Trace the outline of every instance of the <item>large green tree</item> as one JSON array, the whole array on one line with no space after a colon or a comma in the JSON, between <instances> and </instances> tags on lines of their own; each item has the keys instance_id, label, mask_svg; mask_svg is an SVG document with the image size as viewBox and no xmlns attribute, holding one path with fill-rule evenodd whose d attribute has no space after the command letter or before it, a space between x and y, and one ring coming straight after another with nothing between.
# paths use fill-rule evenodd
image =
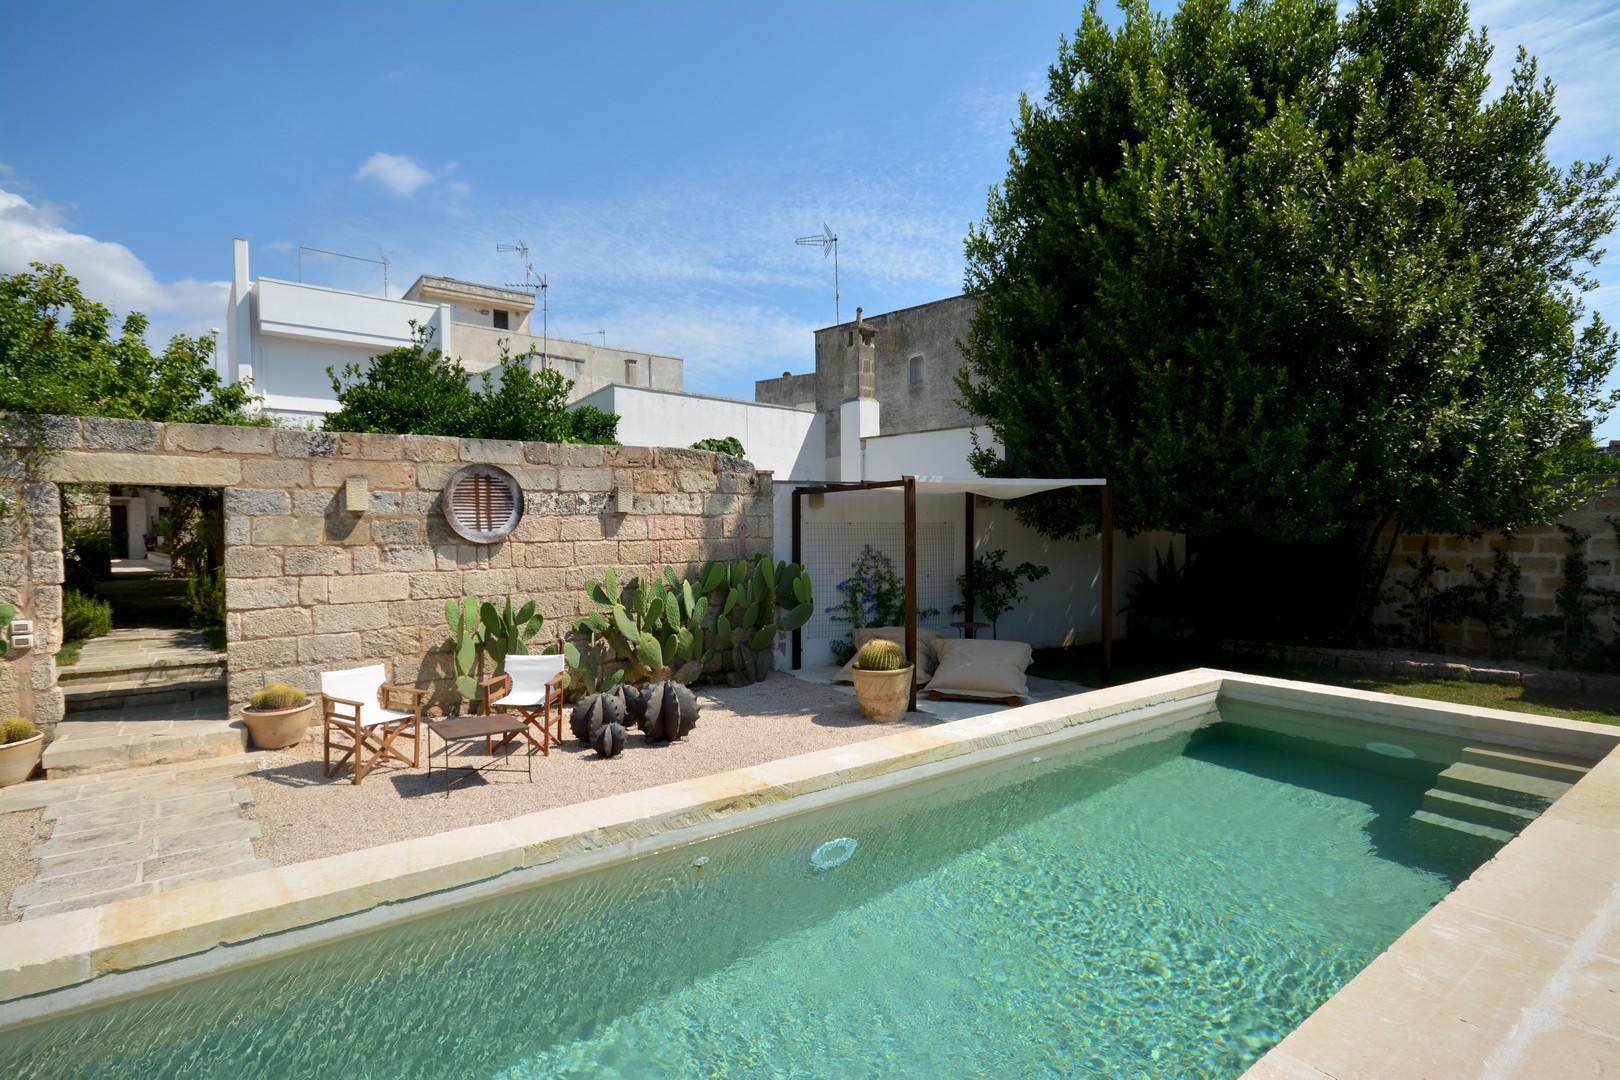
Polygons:
<instances>
[{"instance_id":1,"label":"large green tree","mask_svg":"<svg viewBox=\"0 0 1620 1080\"><path fill-rule=\"evenodd\" d=\"M1554 167L1545 150L1556 117L1553 86L1521 50L1510 81L1496 93L1485 74L1492 48L1460 0L1365 0L1341 18L1333 0L1188 0L1168 19L1131 0L1113 31L1092 2L1051 68L1044 102L1021 101L1009 171L966 241L968 293L979 297L960 392L1005 447L1005 458L981 451L974 465L1000 475L1106 475L1116 481L1115 520L1126 530L1169 529L1220 544L1340 541L1378 562L1368 538L1389 528L1451 532L1544 519L1568 496L1551 481L1613 402L1601 389L1620 349L1615 333L1582 305L1601 237L1616 225L1616 180L1607 162ZM1075 535L1094 523L1094 501L1056 496L1023 507L1026 520L1052 535Z\"/></svg>"},{"instance_id":2,"label":"large green tree","mask_svg":"<svg viewBox=\"0 0 1620 1080\"><path fill-rule=\"evenodd\" d=\"M0 278L0 411L23 414L89 415L162 421L233 424L254 422L246 412L251 396L248 385L224 382L213 366L214 342L209 336L174 335L161 353L154 353L144 340L149 321L140 313L129 313L115 331L111 310L81 293L79 282L60 265L34 263L31 271Z\"/></svg>"}]
</instances>

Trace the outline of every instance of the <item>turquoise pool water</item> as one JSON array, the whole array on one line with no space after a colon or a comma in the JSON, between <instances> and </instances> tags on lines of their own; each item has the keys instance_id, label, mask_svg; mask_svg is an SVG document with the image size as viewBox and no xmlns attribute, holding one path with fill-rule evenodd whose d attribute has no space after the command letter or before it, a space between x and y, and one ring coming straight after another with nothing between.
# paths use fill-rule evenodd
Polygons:
<instances>
[{"instance_id":1,"label":"turquoise pool water","mask_svg":"<svg viewBox=\"0 0 1620 1080\"><path fill-rule=\"evenodd\" d=\"M20 1077L657 1077L1237 1076L1439 900L1485 856L1407 840L1406 822L1454 747L1430 738L1410 761L1361 751L1358 730L1336 742L1287 736L1229 710L1224 722L1190 731L1188 725L1109 753L1062 751L813 812L182 986L0 1034L0 1075ZM834 870L816 871L808 859L819 843L845 835L858 841L854 856Z\"/></svg>"}]
</instances>

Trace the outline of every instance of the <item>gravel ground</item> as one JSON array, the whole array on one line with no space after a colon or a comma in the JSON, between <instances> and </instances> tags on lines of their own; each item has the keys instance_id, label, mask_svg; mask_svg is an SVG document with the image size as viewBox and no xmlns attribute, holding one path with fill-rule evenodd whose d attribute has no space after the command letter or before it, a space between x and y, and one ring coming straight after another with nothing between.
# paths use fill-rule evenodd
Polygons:
<instances>
[{"instance_id":1,"label":"gravel ground","mask_svg":"<svg viewBox=\"0 0 1620 1080\"><path fill-rule=\"evenodd\" d=\"M0 852L6 853L0 860L0 925L18 921L22 915L10 910L10 897L17 886L32 881L37 869L37 860L29 857L28 852L35 845L44 841L51 828L42 821L43 810L36 809L0 815Z\"/></svg>"},{"instance_id":2,"label":"gravel ground","mask_svg":"<svg viewBox=\"0 0 1620 1080\"><path fill-rule=\"evenodd\" d=\"M264 767L237 780L255 796L242 812L261 826L264 835L254 845L260 856L284 865L719 772L884 735L912 726L930 726L939 720L917 712L892 725L863 721L852 696L777 672L765 681L748 687L705 688L698 693L703 712L692 734L675 744L650 745L639 732L631 732L622 756L605 760L569 737L565 719L563 747L553 746L549 757L534 756L534 782L528 783L520 757L508 763L520 771L485 773L483 779L458 784L445 799L437 770L431 787L425 770L390 764L371 773L356 787L343 770L330 779L324 776L319 728L299 747L266 754ZM480 749L468 764L487 762Z\"/></svg>"}]
</instances>

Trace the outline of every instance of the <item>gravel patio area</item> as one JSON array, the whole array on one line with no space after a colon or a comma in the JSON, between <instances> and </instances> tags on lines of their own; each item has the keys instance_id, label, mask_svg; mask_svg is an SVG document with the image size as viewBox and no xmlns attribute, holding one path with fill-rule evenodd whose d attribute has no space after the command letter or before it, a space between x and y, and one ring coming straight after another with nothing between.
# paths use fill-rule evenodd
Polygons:
<instances>
[{"instance_id":1,"label":"gravel patio area","mask_svg":"<svg viewBox=\"0 0 1620 1080\"><path fill-rule=\"evenodd\" d=\"M43 821L43 811L37 809L0 814L0 925L18 921L22 914L10 910L11 895L18 886L33 880L38 868L38 860L31 855L31 848L45 840L52 827Z\"/></svg>"},{"instance_id":2,"label":"gravel patio area","mask_svg":"<svg viewBox=\"0 0 1620 1080\"><path fill-rule=\"evenodd\" d=\"M358 787L343 772L325 778L318 726L298 748L263 754L264 766L239 778L238 786L250 788L254 800L242 808L244 816L259 823L263 834L254 844L257 854L278 866L512 817L554 807L724 771L941 722L936 717L914 712L896 724L880 724L862 720L851 695L778 673L753 686L701 688L698 693L703 712L690 736L673 744L651 744L633 730L620 757L606 760L569 737L565 719L563 747L553 746L549 757L534 756L534 783L527 782L520 757L508 762L518 772L494 772L456 786L445 799L436 763L431 786L425 767L413 770L393 763L370 773ZM468 763L486 762L480 750Z\"/></svg>"}]
</instances>

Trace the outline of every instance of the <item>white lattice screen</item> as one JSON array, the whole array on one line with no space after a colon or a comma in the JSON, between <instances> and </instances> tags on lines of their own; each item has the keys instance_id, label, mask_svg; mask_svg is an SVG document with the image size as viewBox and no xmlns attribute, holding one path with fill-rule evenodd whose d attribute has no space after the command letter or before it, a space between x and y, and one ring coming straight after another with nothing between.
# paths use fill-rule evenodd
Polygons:
<instances>
[{"instance_id":1,"label":"white lattice screen","mask_svg":"<svg viewBox=\"0 0 1620 1080\"><path fill-rule=\"evenodd\" d=\"M817 611L802 631L805 643L833 641L848 634L848 625L834 621L826 612L843 598L836 585L849 577L865 546L870 545L891 559L897 578L904 581L904 526L900 523L803 523L804 565L811 577ZM953 526L947 522L919 522L917 528L917 556L919 576L918 604L920 613L934 607L938 611L930 617L919 617L919 625L942 629L959 616L951 615L950 607L959 600L955 582L957 571Z\"/></svg>"}]
</instances>

